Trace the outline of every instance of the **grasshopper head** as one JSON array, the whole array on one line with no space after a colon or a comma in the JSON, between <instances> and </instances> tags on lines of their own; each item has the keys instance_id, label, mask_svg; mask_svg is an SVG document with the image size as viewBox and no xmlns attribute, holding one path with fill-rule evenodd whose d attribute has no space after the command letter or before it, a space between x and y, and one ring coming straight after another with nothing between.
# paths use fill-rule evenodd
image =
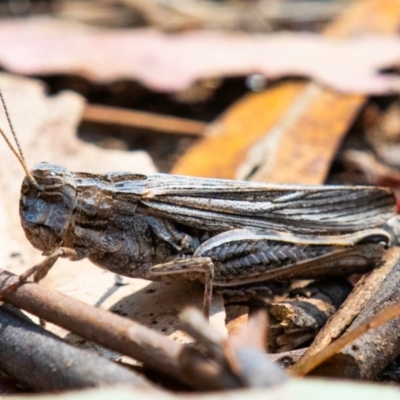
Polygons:
<instances>
[{"instance_id":1,"label":"grasshopper head","mask_svg":"<svg viewBox=\"0 0 400 400\"><path fill-rule=\"evenodd\" d=\"M66 169L62 167L45 163L40 163L35 165L31 173L34 180L28 177L25 178L22 184L20 203L20 211L21 223L27 237L33 246L43 251L48 251L53 249L62 242L63 236L69 227L76 200L76 186L72 173Z\"/></svg>"}]
</instances>

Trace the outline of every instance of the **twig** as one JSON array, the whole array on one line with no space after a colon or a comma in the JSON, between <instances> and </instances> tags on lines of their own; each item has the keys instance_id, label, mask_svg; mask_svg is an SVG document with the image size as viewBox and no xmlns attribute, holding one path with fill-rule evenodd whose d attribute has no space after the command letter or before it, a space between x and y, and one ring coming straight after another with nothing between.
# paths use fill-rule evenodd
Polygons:
<instances>
[{"instance_id":1,"label":"twig","mask_svg":"<svg viewBox=\"0 0 400 400\"><path fill-rule=\"evenodd\" d=\"M183 311L180 315L181 328L196 340L196 347L199 347L206 351L206 356L211 362L206 365L204 361L197 356L193 348L186 348L180 359L182 365L188 373L195 376L197 370L212 367L217 374L221 376L220 370L224 370L224 374L226 381L223 385L229 387L242 386L246 386L245 382L235 372L232 368L225 351L226 338L221 335L221 333L213 329L200 311L191 307Z\"/></svg>"},{"instance_id":2,"label":"twig","mask_svg":"<svg viewBox=\"0 0 400 400\"><path fill-rule=\"evenodd\" d=\"M372 330L367 332L343 349L314 371L313 374L322 376L328 375L334 377L345 377L349 379L373 379L396 357L400 354L400 338L398 334L400 327L400 318L396 318ZM348 329L350 331L371 318L384 309L400 301L400 260L393 261L393 267L387 277Z\"/></svg>"},{"instance_id":3,"label":"twig","mask_svg":"<svg viewBox=\"0 0 400 400\"><path fill-rule=\"evenodd\" d=\"M223 369L209 368L209 361L197 353L197 360L201 360L201 363L193 363L190 373L180 361L180 357L186 356L183 345L164 336L131 320L85 304L79 301L35 283L27 283L12 290L7 290L9 285L18 284L18 277L10 272L0 269L0 291L4 300L45 320L56 324L98 344L141 361L148 367L174 378L188 385L202 390L211 389L215 390L227 388L240 387L240 382L225 378ZM229 382L229 386L224 386L225 382Z\"/></svg>"},{"instance_id":4,"label":"twig","mask_svg":"<svg viewBox=\"0 0 400 400\"><path fill-rule=\"evenodd\" d=\"M336 314L335 313L328 323L319 333L304 355L304 359L309 358L317 354L345 331L360 313L367 303L373 296L392 269L398 258L400 258L400 248L392 247L387 252L385 256L383 265L375 269L369 274L364 277L360 280Z\"/></svg>"},{"instance_id":5,"label":"twig","mask_svg":"<svg viewBox=\"0 0 400 400\"><path fill-rule=\"evenodd\" d=\"M196 340L197 344L202 345L210 354L214 359L221 360L225 360L223 348L226 338L218 331L211 328L204 316L195 309L187 308L180 315L180 321L182 329Z\"/></svg>"},{"instance_id":6,"label":"twig","mask_svg":"<svg viewBox=\"0 0 400 400\"><path fill-rule=\"evenodd\" d=\"M46 391L67 390L117 384L142 388L151 389L151 385L143 378L131 371L101 356L78 349L64 342L54 335L46 331L39 326L18 316L18 314L11 312L3 304L0 308L0 369L17 381L27 387L36 391Z\"/></svg>"},{"instance_id":7,"label":"twig","mask_svg":"<svg viewBox=\"0 0 400 400\"><path fill-rule=\"evenodd\" d=\"M249 323L245 326L237 333L225 339L213 330L200 312L196 309L190 308L185 311L181 317L183 324L183 329L199 340L197 342L207 349L211 359L213 359L218 367L225 370L225 377L231 376L233 383L235 378L240 382L243 387L267 387L282 383L288 379L288 375L278 366L273 362L265 352L265 341L267 322L267 313L263 310L257 312L250 317ZM191 363L187 363L187 370L192 368ZM250 341L254 339L254 343Z\"/></svg>"},{"instance_id":8,"label":"twig","mask_svg":"<svg viewBox=\"0 0 400 400\"><path fill-rule=\"evenodd\" d=\"M254 313L250 316L247 324L243 326L239 332L228 337L226 345L226 354L230 355L231 365L237 365L236 369L248 387L267 387L281 384L290 378L270 357L265 351L266 347L266 339L268 327L268 316L266 311L261 309Z\"/></svg>"},{"instance_id":9,"label":"twig","mask_svg":"<svg viewBox=\"0 0 400 400\"><path fill-rule=\"evenodd\" d=\"M399 248L392 248L385 264L392 266L386 274L386 278L376 291L352 325L349 331L316 354L303 357L299 362L289 369L294 375L306 375L340 351L348 344L359 338L356 342L352 343L351 350L354 354L344 351L338 359L342 360L347 359L347 364L351 358L355 360L353 364L358 364L352 370L358 370L355 377L362 378L372 378L389 363L399 353L400 349L396 334L400 320L393 321L387 326L380 327L379 331L373 332L372 330L400 315L400 305L398 288L400 277L400 271ZM338 366L335 370L344 371L345 367L339 362ZM358 338L367 332L368 337ZM373 348L377 349L377 354L373 351ZM378 356L379 360L374 359Z\"/></svg>"},{"instance_id":10,"label":"twig","mask_svg":"<svg viewBox=\"0 0 400 400\"><path fill-rule=\"evenodd\" d=\"M179 135L201 136L204 134L207 124L199 121L195 121L187 119L150 113L141 111L131 110L99 105L87 105L82 117L84 122L93 122L97 123L121 125L130 127L141 128L162 132Z\"/></svg>"},{"instance_id":11,"label":"twig","mask_svg":"<svg viewBox=\"0 0 400 400\"><path fill-rule=\"evenodd\" d=\"M368 321L360 325L356 328L346 333L319 353L315 355L312 359L308 360L307 365L304 364L302 359L296 364L288 369L291 374L298 376L303 376L309 373L342 349L348 344L370 330L374 329L387 322L399 316L400 316L400 301L379 313Z\"/></svg>"}]
</instances>

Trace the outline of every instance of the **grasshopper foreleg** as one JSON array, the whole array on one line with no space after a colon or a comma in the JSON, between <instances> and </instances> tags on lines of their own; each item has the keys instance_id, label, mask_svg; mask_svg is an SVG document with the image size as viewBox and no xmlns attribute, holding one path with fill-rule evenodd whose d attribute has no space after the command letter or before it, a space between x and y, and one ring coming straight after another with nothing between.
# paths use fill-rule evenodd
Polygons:
<instances>
[{"instance_id":1,"label":"grasshopper foreleg","mask_svg":"<svg viewBox=\"0 0 400 400\"><path fill-rule=\"evenodd\" d=\"M17 282L9 285L4 289L0 292L6 291L7 292L14 290L24 283L33 275L34 279L33 280L37 283L45 277L50 270L54 265L58 258L62 257L64 258L68 258L74 261L80 259L80 258L76 250L69 248L64 247L60 247L55 250L48 255L44 260L32 267L23 272L19 277Z\"/></svg>"},{"instance_id":2,"label":"grasshopper foreleg","mask_svg":"<svg viewBox=\"0 0 400 400\"><path fill-rule=\"evenodd\" d=\"M64 247L60 247L55 250L48 255L44 260L32 267L27 270L19 276L19 281L22 283L26 282L29 277L33 275L34 282L38 282L43 279L54 265L58 258L68 258L73 261L79 259L78 254L76 250L69 248Z\"/></svg>"},{"instance_id":3,"label":"grasshopper foreleg","mask_svg":"<svg viewBox=\"0 0 400 400\"><path fill-rule=\"evenodd\" d=\"M207 319L209 316L212 296L212 292L214 276L214 266L211 258L207 257L195 257L197 258L178 260L153 266L148 270L148 279L163 275L182 274L194 274L203 273L205 277L204 282L205 287L204 291L203 312Z\"/></svg>"}]
</instances>

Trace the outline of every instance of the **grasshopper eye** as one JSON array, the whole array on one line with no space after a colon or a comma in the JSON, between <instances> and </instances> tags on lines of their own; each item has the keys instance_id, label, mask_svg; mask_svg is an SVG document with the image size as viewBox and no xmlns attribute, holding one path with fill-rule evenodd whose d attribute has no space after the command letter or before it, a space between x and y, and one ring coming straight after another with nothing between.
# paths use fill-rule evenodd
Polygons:
<instances>
[{"instance_id":1,"label":"grasshopper eye","mask_svg":"<svg viewBox=\"0 0 400 400\"><path fill-rule=\"evenodd\" d=\"M44 184L42 196L50 203L57 203L62 201L63 197L63 181L61 177L55 175L55 174L51 172L46 178Z\"/></svg>"},{"instance_id":2,"label":"grasshopper eye","mask_svg":"<svg viewBox=\"0 0 400 400\"><path fill-rule=\"evenodd\" d=\"M63 193L60 191L56 191L52 190L54 191L44 191L42 194L43 198L48 202L52 204L62 202L63 198Z\"/></svg>"}]
</instances>

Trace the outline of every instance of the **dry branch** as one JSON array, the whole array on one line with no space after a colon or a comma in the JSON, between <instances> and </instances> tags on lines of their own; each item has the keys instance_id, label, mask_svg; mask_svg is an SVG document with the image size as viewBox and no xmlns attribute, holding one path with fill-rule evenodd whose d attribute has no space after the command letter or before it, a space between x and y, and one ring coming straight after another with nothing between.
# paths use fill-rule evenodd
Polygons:
<instances>
[{"instance_id":1,"label":"dry branch","mask_svg":"<svg viewBox=\"0 0 400 400\"><path fill-rule=\"evenodd\" d=\"M400 315L400 302L397 302L388 308L380 312L374 317L345 334L312 358L306 365L301 360L290 369L290 371L293 375L302 376L309 373L353 341L365 333L384 324Z\"/></svg>"},{"instance_id":2,"label":"dry branch","mask_svg":"<svg viewBox=\"0 0 400 400\"><path fill-rule=\"evenodd\" d=\"M330 359L330 375L341 376L366 379L374 377L400 353L400 344L397 333L400 326L400 311L400 305L398 288L400 280L400 261L398 257L392 259L392 269L378 289L348 331L335 341L313 356L305 357L292 367L288 368L294 375L306 375ZM400 248L391 248L391 256L398 255ZM335 359L334 355L342 351Z\"/></svg>"},{"instance_id":3,"label":"dry branch","mask_svg":"<svg viewBox=\"0 0 400 400\"><path fill-rule=\"evenodd\" d=\"M48 332L39 326L9 310L4 304L0 309L0 369L21 384L36 391L45 391L68 390L119 384L127 386L151 389L151 385L146 380L135 373L101 356L74 347L64 342L58 337Z\"/></svg>"},{"instance_id":4,"label":"dry branch","mask_svg":"<svg viewBox=\"0 0 400 400\"><path fill-rule=\"evenodd\" d=\"M198 353L191 355L192 366L191 371L187 370L180 360L188 358L188 349L164 336L131 320L85 304L79 301L35 283L26 283L14 290L6 290L9 286L19 282L17 276L5 270L0 270L0 290L4 301L10 303L35 315L42 319L56 324L81 336L86 339L93 341L107 348L129 356L143 362L145 366L165 374L193 387L203 390L233 388L243 386L239 380L232 379L232 375L226 376L226 371L222 368L217 368Z\"/></svg>"},{"instance_id":5,"label":"dry branch","mask_svg":"<svg viewBox=\"0 0 400 400\"><path fill-rule=\"evenodd\" d=\"M358 338L314 371L313 374L347 378L352 379L374 379L378 373L382 371L391 361L400 354L400 338L398 334L400 327L400 318L396 318L372 330L370 330ZM400 282L400 260L396 260L392 269L385 280L349 328L350 331L364 322L369 320L379 312L399 301L400 301L400 294L399 290Z\"/></svg>"},{"instance_id":6,"label":"dry branch","mask_svg":"<svg viewBox=\"0 0 400 400\"><path fill-rule=\"evenodd\" d=\"M305 363L307 358L314 356L327 346L334 340L340 336L350 325L353 321L360 313L367 303L374 295L392 269L398 258L400 258L400 248L394 247L387 251L382 266L375 269L369 274L364 277L360 280L336 314L335 313L329 322L319 333L305 354L302 362Z\"/></svg>"}]
</instances>

